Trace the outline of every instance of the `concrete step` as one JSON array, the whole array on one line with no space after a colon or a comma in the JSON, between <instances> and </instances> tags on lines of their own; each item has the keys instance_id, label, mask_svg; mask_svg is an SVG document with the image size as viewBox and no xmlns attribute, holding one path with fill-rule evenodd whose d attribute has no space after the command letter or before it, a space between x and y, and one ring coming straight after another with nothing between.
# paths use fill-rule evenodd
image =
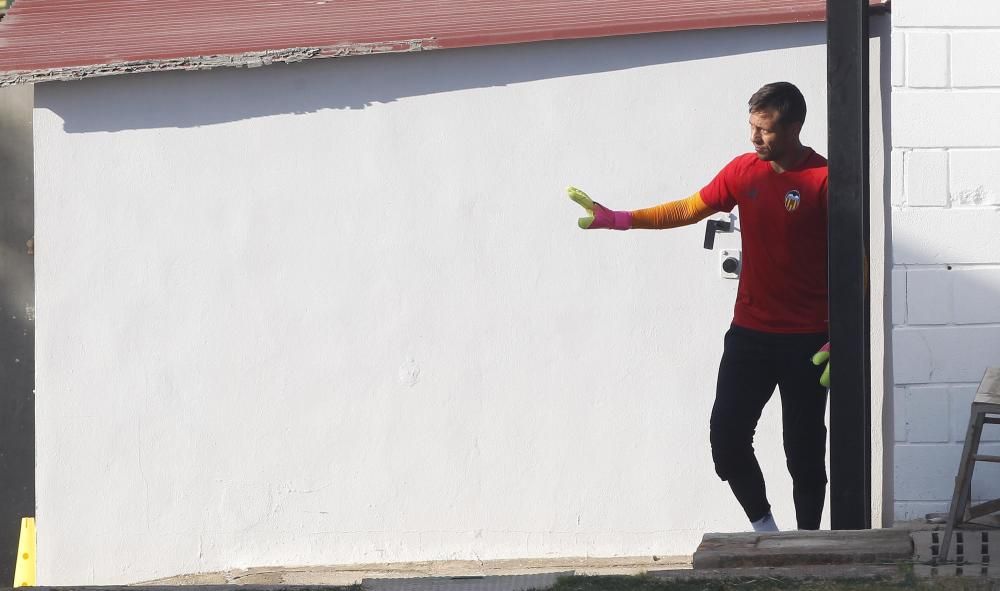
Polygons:
<instances>
[{"instance_id":1,"label":"concrete step","mask_svg":"<svg viewBox=\"0 0 1000 591\"><path fill-rule=\"evenodd\" d=\"M913 556L913 544L908 531L892 529L868 530L802 531L763 533L746 532L740 533L710 533L705 535L693 558L693 569L711 569L761 567L776 567L800 565L874 564L910 561Z\"/></svg>"}]
</instances>

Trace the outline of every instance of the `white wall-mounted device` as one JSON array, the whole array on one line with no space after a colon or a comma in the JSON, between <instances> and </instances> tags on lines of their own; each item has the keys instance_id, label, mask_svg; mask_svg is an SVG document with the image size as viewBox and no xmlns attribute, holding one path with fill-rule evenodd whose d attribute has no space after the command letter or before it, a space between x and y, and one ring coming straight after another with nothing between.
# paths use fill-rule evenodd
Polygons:
<instances>
[{"instance_id":1,"label":"white wall-mounted device","mask_svg":"<svg viewBox=\"0 0 1000 591\"><path fill-rule=\"evenodd\" d=\"M720 273L722 278L731 279L738 279L742 268L742 257L741 250L737 249L725 249L720 252Z\"/></svg>"}]
</instances>

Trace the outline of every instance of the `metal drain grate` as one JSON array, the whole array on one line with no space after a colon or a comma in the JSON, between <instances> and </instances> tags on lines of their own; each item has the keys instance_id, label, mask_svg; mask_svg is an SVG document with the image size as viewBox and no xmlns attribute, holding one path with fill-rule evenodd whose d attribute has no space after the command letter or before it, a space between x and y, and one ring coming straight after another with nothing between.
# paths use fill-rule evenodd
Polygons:
<instances>
[{"instance_id":1,"label":"metal drain grate","mask_svg":"<svg viewBox=\"0 0 1000 591\"><path fill-rule=\"evenodd\" d=\"M914 560L915 574L925 576L1000 576L1000 530L956 530L952 538L948 562L939 562L943 531L919 531L910 533L914 543L915 555Z\"/></svg>"}]
</instances>

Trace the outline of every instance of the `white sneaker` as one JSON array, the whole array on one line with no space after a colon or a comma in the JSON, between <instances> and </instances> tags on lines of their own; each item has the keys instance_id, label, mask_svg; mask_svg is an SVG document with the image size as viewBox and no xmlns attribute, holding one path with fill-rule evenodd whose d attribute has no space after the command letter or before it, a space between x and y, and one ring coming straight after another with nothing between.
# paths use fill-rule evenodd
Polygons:
<instances>
[{"instance_id":1,"label":"white sneaker","mask_svg":"<svg viewBox=\"0 0 1000 591\"><path fill-rule=\"evenodd\" d=\"M780 531L775 522L770 511L765 516L758 520L751 523L755 532L775 532Z\"/></svg>"}]
</instances>

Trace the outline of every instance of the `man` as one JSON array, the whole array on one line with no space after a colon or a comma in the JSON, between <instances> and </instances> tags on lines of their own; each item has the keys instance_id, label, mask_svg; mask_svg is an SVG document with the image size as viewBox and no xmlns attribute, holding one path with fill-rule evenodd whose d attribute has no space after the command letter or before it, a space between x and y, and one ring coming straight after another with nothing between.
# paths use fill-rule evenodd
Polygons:
<instances>
[{"instance_id":1,"label":"man","mask_svg":"<svg viewBox=\"0 0 1000 591\"><path fill-rule=\"evenodd\" d=\"M664 229L695 223L717 212L728 212L738 205L741 219L743 261L732 326L726 334L710 428L712 454L718 476L728 483L756 531L777 531L762 474L751 444L762 410L777 385L782 405L783 439L788 468L793 480L793 493L798 529L819 529L827 482L825 463L826 432L825 419L827 388L820 383L822 369L813 364L811 356L827 342L827 161L798 139L807 113L803 94L791 83L777 82L763 87L749 99L750 139L755 151L735 158L704 188L688 198L637 211L612 211L591 200L583 191L570 187L570 197L590 213L579 221L581 229Z\"/></svg>"}]
</instances>

